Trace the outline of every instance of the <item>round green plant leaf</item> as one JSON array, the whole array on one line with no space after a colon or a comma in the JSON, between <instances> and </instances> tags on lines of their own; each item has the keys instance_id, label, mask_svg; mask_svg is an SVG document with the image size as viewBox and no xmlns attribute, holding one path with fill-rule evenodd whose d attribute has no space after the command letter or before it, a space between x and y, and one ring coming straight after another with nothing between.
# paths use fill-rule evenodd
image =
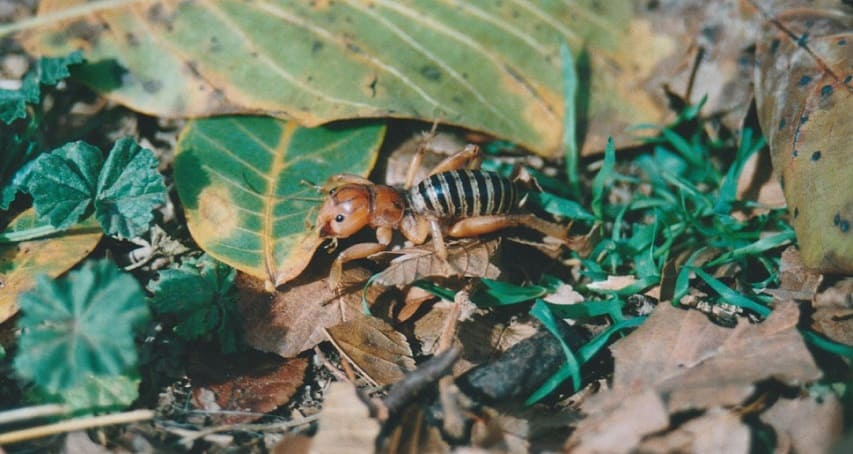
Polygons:
<instances>
[{"instance_id":1,"label":"round green plant leaf","mask_svg":"<svg viewBox=\"0 0 853 454\"><path fill-rule=\"evenodd\" d=\"M331 174L346 173L366 176L373 166L386 129L381 124L363 124L356 126L309 128L267 117L225 117L191 121L182 133L178 145L174 176L179 195L184 206L191 234L200 247L221 262L277 285L289 281L301 273L322 241L312 226L323 195L306 183L322 184Z\"/></svg>"},{"instance_id":2,"label":"round green plant leaf","mask_svg":"<svg viewBox=\"0 0 853 454\"><path fill-rule=\"evenodd\" d=\"M23 315L18 323L22 330L20 350L14 361L15 369L21 376L34 382L49 393L58 393L80 385L91 376L110 376L126 373L136 366L137 354L134 342L134 331L146 323L150 316L140 285L132 276L121 271L108 260L87 262L78 270L61 279L53 280L44 275L38 275L36 288L19 296L19 302Z\"/></svg>"}]
</instances>

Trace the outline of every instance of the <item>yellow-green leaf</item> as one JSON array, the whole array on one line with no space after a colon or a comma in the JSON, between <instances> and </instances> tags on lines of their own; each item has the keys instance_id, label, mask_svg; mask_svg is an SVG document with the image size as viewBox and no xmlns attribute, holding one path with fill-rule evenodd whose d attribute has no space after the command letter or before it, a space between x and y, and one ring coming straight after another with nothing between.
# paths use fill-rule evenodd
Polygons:
<instances>
[{"instance_id":1,"label":"yellow-green leaf","mask_svg":"<svg viewBox=\"0 0 853 454\"><path fill-rule=\"evenodd\" d=\"M658 69L672 66L663 61L677 54L680 42L653 25L654 8L643 17L644 6L636 2L558 1L490 1L381 0L305 1L284 0L128 1L43 0L39 6L43 26L33 27L24 39L29 51L54 55L83 48L88 62L74 73L101 92L140 111L170 117L203 116L227 113L267 113L312 126L344 118L389 117L441 120L516 142L543 155L562 155L563 111L560 46L565 41L578 56L582 95L580 99L585 151L602 150L608 135L627 146L635 135L626 128L637 123L661 123L669 113L661 92L646 89Z\"/></svg>"},{"instance_id":2,"label":"yellow-green leaf","mask_svg":"<svg viewBox=\"0 0 853 454\"><path fill-rule=\"evenodd\" d=\"M305 183L322 184L330 176L341 172L366 176L374 164L386 128L379 124L309 128L267 117L240 117L226 116L190 122L180 134L174 176L178 192L185 209L190 232L199 246L218 260L247 273L278 285L290 280L301 273L322 241L315 229L310 228L323 195Z\"/></svg>"},{"instance_id":3,"label":"yellow-green leaf","mask_svg":"<svg viewBox=\"0 0 853 454\"><path fill-rule=\"evenodd\" d=\"M91 217L50 238L6 244L0 244L0 324L18 311L16 300L19 294L34 287L36 276L43 273L53 278L63 273L84 258L95 248L103 233L95 219ZM30 209L15 218L5 232L19 232L47 224L37 222L34 210Z\"/></svg>"},{"instance_id":4,"label":"yellow-green leaf","mask_svg":"<svg viewBox=\"0 0 853 454\"><path fill-rule=\"evenodd\" d=\"M803 260L807 266L829 273L853 273L853 148L853 31L853 8L839 4L831 8L795 8L774 13L774 19L765 24L763 39L757 47L759 66L755 72L756 102L761 124L769 143L774 167L780 176Z\"/></svg>"}]
</instances>

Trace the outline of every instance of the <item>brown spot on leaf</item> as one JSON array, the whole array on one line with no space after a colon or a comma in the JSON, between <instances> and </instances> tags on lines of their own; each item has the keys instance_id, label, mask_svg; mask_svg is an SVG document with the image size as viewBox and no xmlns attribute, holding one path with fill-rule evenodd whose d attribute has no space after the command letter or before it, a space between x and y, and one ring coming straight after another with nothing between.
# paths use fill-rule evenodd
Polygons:
<instances>
[{"instance_id":1,"label":"brown spot on leaf","mask_svg":"<svg viewBox=\"0 0 853 454\"><path fill-rule=\"evenodd\" d=\"M203 231L205 236L209 236L213 238L224 238L229 237L236 228L238 224L238 218L239 214L230 193L226 188L215 186L209 186L200 193L198 200L198 204L201 224L198 228Z\"/></svg>"},{"instance_id":2,"label":"brown spot on leaf","mask_svg":"<svg viewBox=\"0 0 853 454\"><path fill-rule=\"evenodd\" d=\"M419 69L420 74L427 79L432 81L437 82L441 80L442 76L441 70L437 67L432 65L424 65Z\"/></svg>"}]
</instances>

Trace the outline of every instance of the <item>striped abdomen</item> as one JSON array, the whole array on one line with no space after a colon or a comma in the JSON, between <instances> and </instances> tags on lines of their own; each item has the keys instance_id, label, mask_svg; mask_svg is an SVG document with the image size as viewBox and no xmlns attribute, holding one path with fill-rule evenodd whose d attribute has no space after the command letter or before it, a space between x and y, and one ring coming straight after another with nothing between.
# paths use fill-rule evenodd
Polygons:
<instances>
[{"instance_id":1,"label":"striped abdomen","mask_svg":"<svg viewBox=\"0 0 853 454\"><path fill-rule=\"evenodd\" d=\"M518 200L518 193L514 183L494 172L474 170L453 170L429 176L408 191L407 197L410 208L417 214L429 214L442 218L504 214L515 208Z\"/></svg>"}]
</instances>

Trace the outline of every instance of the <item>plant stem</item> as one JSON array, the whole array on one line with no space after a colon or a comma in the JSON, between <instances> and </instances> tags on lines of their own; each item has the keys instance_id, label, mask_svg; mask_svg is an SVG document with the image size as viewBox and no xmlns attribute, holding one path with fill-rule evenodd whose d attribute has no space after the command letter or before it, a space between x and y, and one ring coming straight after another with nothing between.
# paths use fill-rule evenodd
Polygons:
<instances>
[{"instance_id":1,"label":"plant stem","mask_svg":"<svg viewBox=\"0 0 853 454\"><path fill-rule=\"evenodd\" d=\"M122 424L133 422L148 420L154 418L154 412L150 410L137 410L128 412L98 416L77 418L57 423L34 427L0 434L0 446L34 439L57 434L74 431L109 425Z\"/></svg>"},{"instance_id":2,"label":"plant stem","mask_svg":"<svg viewBox=\"0 0 853 454\"><path fill-rule=\"evenodd\" d=\"M64 405L54 404L49 404L45 405L41 405L15 409L0 412L0 425L2 425L49 416L61 415L69 411L68 407Z\"/></svg>"}]
</instances>

